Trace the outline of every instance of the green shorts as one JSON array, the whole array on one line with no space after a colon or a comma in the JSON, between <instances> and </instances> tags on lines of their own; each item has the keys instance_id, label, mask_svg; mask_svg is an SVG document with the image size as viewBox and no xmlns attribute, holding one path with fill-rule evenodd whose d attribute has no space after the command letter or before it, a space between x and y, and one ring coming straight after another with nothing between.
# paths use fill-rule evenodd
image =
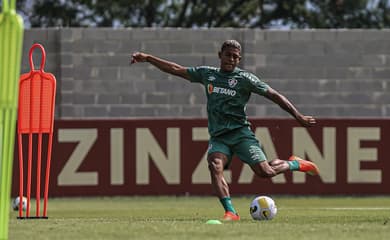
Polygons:
<instances>
[{"instance_id":1,"label":"green shorts","mask_svg":"<svg viewBox=\"0 0 390 240\"><path fill-rule=\"evenodd\" d=\"M210 138L209 143L208 155L215 152L220 152L228 156L228 162L225 167L226 169L230 165L233 155L235 155L242 161L247 164L252 165L264 161L266 161L266 157L261 147L259 142L256 138L254 134L249 127L242 127L220 135Z\"/></svg>"}]
</instances>

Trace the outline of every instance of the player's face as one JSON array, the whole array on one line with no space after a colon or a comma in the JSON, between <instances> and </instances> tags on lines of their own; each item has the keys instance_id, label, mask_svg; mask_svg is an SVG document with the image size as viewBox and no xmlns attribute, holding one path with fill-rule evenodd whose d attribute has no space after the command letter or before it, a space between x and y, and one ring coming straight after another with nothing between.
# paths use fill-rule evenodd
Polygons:
<instances>
[{"instance_id":1,"label":"player's face","mask_svg":"<svg viewBox=\"0 0 390 240\"><path fill-rule=\"evenodd\" d=\"M239 63L241 58L240 51L239 49L232 47L227 47L221 52L219 52L220 63L220 67L222 71L232 72L235 68Z\"/></svg>"}]
</instances>

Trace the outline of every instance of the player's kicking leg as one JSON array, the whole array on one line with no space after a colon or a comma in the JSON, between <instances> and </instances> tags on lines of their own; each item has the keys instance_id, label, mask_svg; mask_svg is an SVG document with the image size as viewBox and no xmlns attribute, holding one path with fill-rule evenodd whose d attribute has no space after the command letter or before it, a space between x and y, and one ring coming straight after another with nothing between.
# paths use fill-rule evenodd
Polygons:
<instances>
[{"instance_id":1,"label":"player's kicking leg","mask_svg":"<svg viewBox=\"0 0 390 240\"><path fill-rule=\"evenodd\" d=\"M291 156L287 161L285 160L275 159L269 162L265 161L260 162L252 165L250 165L252 169L256 174L256 175L260 177L267 178L273 177L281 173L288 171L297 171L304 172L310 175L319 175L319 170L317 166L312 162L300 158L295 156Z\"/></svg>"},{"instance_id":2,"label":"player's kicking leg","mask_svg":"<svg viewBox=\"0 0 390 240\"><path fill-rule=\"evenodd\" d=\"M297 171L304 172L312 176L319 175L319 170L315 163L312 162L307 160L302 159L296 156L291 156L287 161L278 159L273 160L263 166L262 167L263 171L261 172L265 172L264 169L267 169L267 165L275 171L275 175L281 173L282 173L288 170L293 171ZM272 177L272 174L263 174L263 177Z\"/></svg>"}]
</instances>

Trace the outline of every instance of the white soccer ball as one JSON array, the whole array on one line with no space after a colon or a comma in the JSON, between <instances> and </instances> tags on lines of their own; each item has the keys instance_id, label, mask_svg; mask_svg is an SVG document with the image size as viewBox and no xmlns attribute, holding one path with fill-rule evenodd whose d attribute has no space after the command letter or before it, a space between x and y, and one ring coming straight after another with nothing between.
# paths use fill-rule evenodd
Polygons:
<instances>
[{"instance_id":1,"label":"white soccer ball","mask_svg":"<svg viewBox=\"0 0 390 240\"><path fill-rule=\"evenodd\" d=\"M253 219L256 220L270 220L274 218L276 216L277 212L277 207L273 199L267 196L257 196L252 202L250 206L250 213Z\"/></svg>"},{"instance_id":2,"label":"white soccer ball","mask_svg":"<svg viewBox=\"0 0 390 240\"><path fill-rule=\"evenodd\" d=\"M20 202L20 198L19 196L15 198L12 202L12 207L14 211L18 211L19 210ZM22 210L25 211L26 211L27 207L27 198L23 196L22 199Z\"/></svg>"}]
</instances>

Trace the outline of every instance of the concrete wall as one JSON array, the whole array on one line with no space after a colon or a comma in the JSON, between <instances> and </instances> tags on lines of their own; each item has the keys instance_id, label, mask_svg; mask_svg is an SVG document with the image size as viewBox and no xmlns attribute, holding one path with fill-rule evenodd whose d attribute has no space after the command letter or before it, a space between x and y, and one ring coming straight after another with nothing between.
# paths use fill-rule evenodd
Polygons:
<instances>
[{"instance_id":1,"label":"concrete wall","mask_svg":"<svg viewBox=\"0 0 390 240\"><path fill-rule=\"evenodd\" d=\"M205 95L201 86L161 72L147 63L129 66L129 55L135 51L144 51L159 56L186 66L207 65L218 66L217 53L222 42L227 39L235 39L241 42L243 47L243 58L241 67L255 73L261 78L290 99L303 113L323 117L390 117L390 30L304 30L282 31L243 29L158 29L55 28L51 29L30 29L25 32L22 72L29 71L28 52L31 45L36 42L42 43L46 48L47 56L46 71L56 75L58 83L56 116L63 119L153 117L206 117ZM260 96L253 95L247 110L250 117L288 117L286 113L277 106ZM34 54L34 61L39 64L40 55L38 51Z\"/></svg>"}]
</instances>

